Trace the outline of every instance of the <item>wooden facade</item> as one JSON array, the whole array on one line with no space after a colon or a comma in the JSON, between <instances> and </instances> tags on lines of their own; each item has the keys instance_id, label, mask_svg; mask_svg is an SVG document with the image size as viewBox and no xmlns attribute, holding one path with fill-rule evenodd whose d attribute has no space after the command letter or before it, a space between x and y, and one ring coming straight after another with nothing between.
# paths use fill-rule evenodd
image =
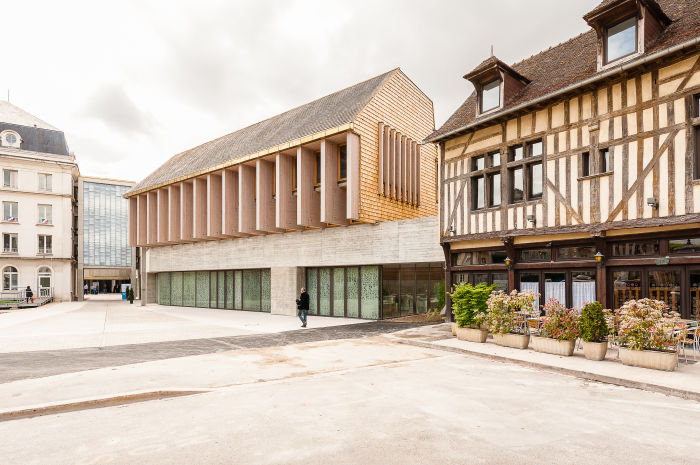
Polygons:
<instances>
[{"instance_id":1,"label":"wooden facade","mask_svg":"<svg viewBox=\"0 0 700 465\"><path fill-rule=\"evenodd\" d=\"M619 306L625 298L660 297L685 316L700 318L700 297L691 297L700 287L700 275L694 269L700 262L700 247L694 247L700 236L700 182L698 178L698 94L700 90L700 48L696 41L652 60L640 60L601 79L588 79L558 95L521 105L481 124L475 123L452 135L428 138L440 142L440 234L448 265L448 282L464 280L496 282L509 289L536 288L544 298L562 296L568 306L581 304L576 288L588 288L585 298L593 297L608 307Z\"/></svg>"}]
</instances>

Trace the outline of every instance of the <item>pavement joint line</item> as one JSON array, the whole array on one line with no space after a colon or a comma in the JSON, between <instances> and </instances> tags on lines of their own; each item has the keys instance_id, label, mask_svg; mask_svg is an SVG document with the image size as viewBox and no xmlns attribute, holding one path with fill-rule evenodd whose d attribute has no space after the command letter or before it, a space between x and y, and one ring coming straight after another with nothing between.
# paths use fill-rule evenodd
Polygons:
<instances>
[{"instance_id":1,"label":"pavement joint line","mask_svg":"<svg viewBox=\"0 0 700 465\"><path fill-rule=\"evenodd\" d=\"M137 391L105 396L93 397L68 401L59 401L13 409L0 410L0 422L75 411L115 406L160 399L201 394L215 391L215 388L190 388L184 389L170 388L165 389Z\"/></svg>"},{"instance_id":2,"label":"pavement joint line","mask_svg":"<svg viewBox=\"0 0 700 465\"><path fill-rule=\"evenodd\" d=\"M593 373L585 371L553 366L541 363L522 360L499 355L488 354L455 347L445 346L428 342L409 339L404 339L391 335L387 336L393 337L397 343L432 349L469 355L504 363L508 363L541 370L575 377L580 379L625 387L635 389L658 393L679 398L700 402L700 392L686 390L610 376Z\"/></svg>"}]
</instances>

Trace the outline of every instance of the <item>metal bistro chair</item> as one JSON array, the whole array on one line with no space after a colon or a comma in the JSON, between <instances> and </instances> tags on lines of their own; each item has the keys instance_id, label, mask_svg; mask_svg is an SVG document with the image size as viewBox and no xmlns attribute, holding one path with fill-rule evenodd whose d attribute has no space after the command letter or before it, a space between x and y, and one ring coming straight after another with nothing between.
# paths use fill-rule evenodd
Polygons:
<instances>
[{"instance_id":1,"label":"metal bistro chair","mask_svg":"<svg viewBox=\"0 0 700 465\"><path fill-rule=\"evenodd\" d=\"M688 357L686 353L686 347L691 346L693 353L693 360L697 361L696 355L699 350L700 352L700 327L695 326L687 329L686 337L679 341L679 347L682 351L682 355L687 364L688 360Z\"/></svg>"},{"instance_id":2,"label":"metal bistro chair","mask_svg":"<svg viewBox=\"0 0 700 465\"><path fill-rule=\"evenodd\" d=\"M541 331L541 320L537 318L528 318L527 321L527 329L529 334L535 335L539 335Z\"/></svg>"}]
</instances>

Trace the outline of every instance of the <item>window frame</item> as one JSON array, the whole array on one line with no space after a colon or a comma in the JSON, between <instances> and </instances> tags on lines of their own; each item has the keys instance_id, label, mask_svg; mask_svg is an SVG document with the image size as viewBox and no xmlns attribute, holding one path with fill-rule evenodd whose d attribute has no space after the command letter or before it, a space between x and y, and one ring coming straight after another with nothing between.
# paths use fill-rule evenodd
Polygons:
<instances>
[{"instance_id":1,"label":"window frame","mask_svg":"<svg viewBox=\"0 0 700 465\"><path fill-rule=\"evenodd\" d=\"M52 243L53 245L52 235L48 234L37 234L38 242L37 241L38 250L37 255L52 255ZM43 247L42 244L42 238L43 240ZM47 242L49 243L47 247ZM48 237L48 241L47 240Z\"/></svg>"},{"instance_id":2,"label":"window frame","mask_svg":"<svg viewBox=\"0 0 700 465\"><path fill-rule=\"evenodd\" d=\"M692 106L693 116L691 119L691 129L693 132L691 143L694 143L694 162L695 164L693 172L693 180L700 180L700 93L696 93L691 97L692 101L691 106Z\"/></svg>"},{"instance_id":3,"label":"window frame","mask_svg":"<svg viewBox=\"0 0 700 465\"><path fill-rule=\"evenodd\" d=\"M603 61L605 65L607 65L631 56L637 54L639 51L639 21L635 13L621 19L609 25L604 27L603 48L604 48L603 55ZM609 59L609 49L610 29L611 29L633 19L634 21L634 50L626 54L617 57L613 59Z\"/></svg>"},{"instance_id":4,"label":"window frame","mask_svg":"<svg viewBox=\"0 0 700 465\"><path fill-rule=\"evenodd\" d=\"M591 162L590 151L585 151L580 153L581 173L581 177L587 177L592 175L592 169Z\"/></svg>"},{"instance_id":5,"label":"window frame","mask_svg":"<svg viewBox=\"0 0 700 465\"><path fill-rule=\"evenodd\" d=\"M341 145L338 145L337 150L337 182L339 183L347 181L347 147L346 143ZM345 162L344 163L345 169L345 177L341 176L341 161ZM344 148L344 157L342 156L343 150Z\"/></svg>"},{"instance_id":6,"label":"window frame","mask_svg":"<svg viewBox=\"0 0 700 465\"><path fill-rule=\"evenodd\" d=\"M3 248L3 253L9 254L12 253L18 253L18 234L14 233L2 232ZM9 247L5 247L6 236L9 240ZM14 248L12 246L14 242Z\"/></svg>"},{"instance_id":7,"label":"window frame","mask_svg":"<svg viewBox=\"0 0 700 465\"><path fill-rule=\"evenodd\" d=\"M38 189L39 191L50 192L52 191L52 174L50 173L38 173L37 181L38 183ZM41 182L43 176L44 182L44 187L41 186Z\"/></svg>"},{"instance_id":8,"label":"window frame","mask_svg":"<svg viewBox=\"0 0 700 465\"><path fill-rule=\"evenodd\" d=\"M497 208L501 206L503 202L502 187L502 165L491 166L490 161L494 154L498 153L500 157L500 151L491 151L487 153L479 154L470 157L468 164L470 168L468 181L470 192L470 211L476 211L491 208ZM497 174L501 177L498 188L501 193L498 205L493 203L492 189L497 187L491 185L494 181L493 177ZM478 184L480 179L483 179L483 205L479 207L476 202L479 188ZM481 165L482 166L479 170L479 160L482 160Z\"/></svg>"},{"instance_id":9,"label":"window frame","mask_svg":"<svg viewBox=\"0 0 700 465\"><path fill-rule=\"evenodd\" d=\"M52 204L37 204L37 224L42 225L53 225ZM43 216L46 220L46 222L42 222L42 208L44 211L45 215Z\"/></svg>"},{"instance_id":10,"label":"window frame","mask_svg":"<svg viewBox=\"0 0 700 465\"><path fill-rule=\"evenodd\" d=\"M3 169L3 187L6 188L13 189L17 189L18 181L18 170L14 169ZM10 181L9 185L5 183L5 178L6 174L10 174Z\"/></svg>"},{"instance_id":11,"label":"window frame","mask_svg":"<svg viewBox=\"0 0 700 465\"><path fill-rule=\"evenodd\" d=\"M496 78L486 81L480 84L479 89L478 95L479 105L479 113L482 114L490 112L498 109L502 107L502 99L501 92L503 81L500 77L496 77ZM487 86L489 86L495 82L498 96L498 101L496 105L488 108L484 108L484 92ZM493 87L489 89L490 91Z\"/></svg>"},{"instance_id":12,"label":"window frame","mask_svg":"<svg viewBox=\"0 0 700 465\"><path fill-rule=\"evenodd\" d=\"M314 177L313 182L314 188L321 186L322 175L321 170L321 151L314 151Z\"/></svg>"},{"instance_id":13,"label":"window frame","mask_svg":"<svg viewBox=\"0 0 700 465\"><path fill-rule=\"evenodd\" d=\"M15 291L19 290L19 271L14 265L8 265L2 268L2 291ZM9 287L5 287L5 279L6 275L10 277L10 283ZM12 277L14 276L15 280L14 286L13 288Z\"/></svg>"},{"instance_id":14,"label":"window frame","mask_svg":"<svg viewBox=\"0 0 700 465\"><path fill-rule=\"evenodd\" d=\"M3 213L3 222L14 223L19 223L19 203L14 201L2 201ZM14 205L17 214L15 215L9 214L11 215L5 215L5 206L9 204L11 211ZM11 221L8 217L14 218Z\"/></svg>"},{"instance_id":15,"label":"window frame","mask_svg":"<svg viewBox=\"0 0 700 465\"><path fill-rule=\"evenodd\" d=\"M536 138L519 144L515 144L508 147L507 179L508 191L507 203L510 205L525 202L542 200L546 181L544 167L544 161L545 147L543 138ZM533 194L532 190L534 182L532 178L533 168L536 165L541 165L541 193ZM522 170L522 176L523 192L522 199L515 199L515 171ZM533 156L533 149L538 143L541 148L539 154ZM518 149L522 149L522 158L515 159L515 154Z\"/></svg>"}]
</instances>

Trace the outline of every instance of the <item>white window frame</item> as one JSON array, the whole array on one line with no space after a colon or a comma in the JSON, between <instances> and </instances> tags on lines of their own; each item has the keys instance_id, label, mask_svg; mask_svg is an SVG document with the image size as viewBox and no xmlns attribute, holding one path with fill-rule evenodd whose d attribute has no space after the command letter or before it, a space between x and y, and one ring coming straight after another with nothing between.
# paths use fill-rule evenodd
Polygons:
<instances>
[{"instance_id":1,"label":"white window frame","mask_svg":"<svg viewBox=\"0 0 700 465\"><path fill-rule=\"evenodd\" d=\"M6 188L17 189L18 172L17 170L11 169L3 169L3 187ZM10 176L10 180L9 184L5 184L5 178L8 172Z\"/></svg>"},{"instance_id":2,"label":"white window frame","mask_svg":"<svg viewBox=\"0 0 700 465\"><path fill-rule=\"evenodd\" d=\"M52 175L48 173L38 173L38 190L42 191L46 191L48 192L52 191ZM42 186L42 179L44 184L42 188Z\"/></svg>"},{"instance_id":3,"label":"white window frame","mask_svg":"<svg viewBox=\"0 0 700 465\"><path fill-rule=\"evenodd\" d=\"M38 204L38 208L37 212L38 214L37 223L41 225L49 225L53 224L52 221L52 204Z\"/></svg>"},{"instance_id":4,"label":"white window frame","mask_svg":"<svg viewBox=\"0 0 700 465\"><path fill-rule=\"evenodd\" d=\"M502 99L502 90L503 80L499 77L491 80L480 85L479 94L479 113L482 114L491 112L497 110L501 108L503 104ZM495 88L498 95L498 101L496 105L488 108L484 108L484 93L486 86L492 85L492 84L496 83Z\"/></svg>"},{"instance_id":5,"label":"white window frame","mask_svg":"<svg viewBox=\"0 0 700 465\"><path fill-rule=\"evenodd\" d=\"M2 287L3 291L14 291L18 290L19 275L18 270L16 267L10 265L3 268L2 271ZM6 277L9 277L9 286L6 286Z\"/></svg>"},{"instance_id":6,"label":"white window frame","mask_svg":"<svg viewBox=\"0 0 700 465\"><path fill-rule=\"evenodd\" d=\"M52 245L53 241L52 239L52 235L39 234L37 243L38 247L38 254L43 255L47 255L52 254ZM47 242L46 238L48 238L50 243L47 248Z\"/></svg>"},{"instance_id":7,"label":"white window frame","mask_svg":"<svg viewBox=\"0 0 700 465\"><path fill-rule=\"evenodd\" d=\"M5 130L0 133L0 146L7 147L20 148L21 146L22 139L19 134L15 131L11 130ZM15 141L11 143L6 140L9 135L15 136Z\"/></svg>"},{"instance_id":8,"label":"white window frame","mask_svg":"<svg viewBox=\"0 0 700 465\"><path fill-rule=\"evenodd\" d=\"M8 222L15 223L19 222L18 217L19 206L18 202L6 201L2 201L3 209L3 222ZM5 214L6 205L10 205L10 211L13 205L15 206L16 214L14 216L12 210L9 215Z\"/></svg>"},{"instance_id":9,"label":"white window frame","mask_svg":"<svg viewBox=\"0 0 700 465\"><path fill-rule=\"evenodd\" d=\"M18 233L2 233L3 245L3 253L18 253ZM10 247L8 248L5 247L5 236L9 236L9 243ZM12 246L14 242L14 248Z\"/></svg>"}]
</instances>

